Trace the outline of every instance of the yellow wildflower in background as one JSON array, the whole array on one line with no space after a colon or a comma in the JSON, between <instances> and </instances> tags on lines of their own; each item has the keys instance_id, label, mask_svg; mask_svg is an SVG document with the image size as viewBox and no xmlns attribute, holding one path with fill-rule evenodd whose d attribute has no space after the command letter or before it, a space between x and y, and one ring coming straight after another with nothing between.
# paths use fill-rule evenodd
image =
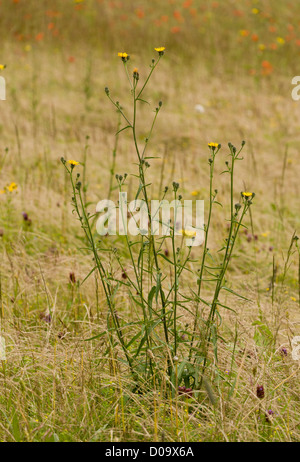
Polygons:
<instances>
[{"instance_id":1,"label":"yellow wildflower in background","mask_svg":"<svg viewBox=\"0 0 300 462\"><path fill-rule=\"evenodd\" d=\"M199 190L194 190L193 192L192 190L190 194L193 196L198 196L200 192Z\"/></svg>"},{"instance_id":2,"label":"yellow wildflower in background","mask_svg":"<svg viewBox=\"0 0 300 462\"><path fill-rule=\"evenodd\" d=\"M12 182L7 188L8 191L11 192L12 192L17 189L18 186L17 185L15 182Z\"/></svg>"},{"instance_id":3,"label":"yellow wildflower in background","mask_svg":"<svg viewBox=\"0 0 300 462\"><path fill-rule=\"evenodd\" d=\"M4 64L0 64L0 70L4 70L6 67L6 65Z\"/></svg>"},{"instance_id":4,"label":"yellow wildflower in background","mask_svg":"<svg viewBox=\"0 0 300 462\"><path fill-rule=\"evenodd\" d=\"M277 37L277 39L276 39L278 43L282 45L285 44L285 39L281 37Z\"/></svg>"},{"instance_id":5,"label":"yellow wildflower in background","mask_svg":"<svg viewBox=\"0 0 300 462\"><path fill-rule=\"evenodd\" d=\"M218 148L219 144L218 143L210 142L209 144L208 142L208 147L213 148L213 149Z\"/></svg>"},{"instance_id":6,"label":"yellow wildflower in background","mask_svg":"<svg viewBox=\"0 0 300 462\"><path fill-rule=\"evenodd\" d=\"M186 229L182 229L178 232L181 234L185 237L190 238L192 238L196 236L196 231L194 231Z\"/></svg>"},{"instance_id":7,"label":"yellow wildflower in background","mask_svg":"<svg viewBox=\"0 0 300 462\"><path fill-rule=\"evenodd\" d=\"M259 12L260 11L256 8L253 8L252 11L253 14L258 14Z\"/></svg>"},{"instance_id":8,"label":"yellow wildflower in background","mask_svg":"<svg viewBox=\"0 0 300 462\"><path fill-rule=\"evenodd\" d=\"M16 190L18 186L17 185L15 182L12 182L9 186L5 186L3 190L0 190L0 194L4 194L8 192L12 192Z\"/></svg>"},{"instance_id":9,"label":"yellow wildflower in background","mask_svg":"<svg viewBox=\"0 0 300 462\"><path fill-rule=\"evenodd\" d=\"M253 196L253 193L251 192L242 192L242 196L248 198Z\"/></svg>"},{"instance_id":10,"label":"yellow wildflower in background","mask_svg":"<svg viewBox=\"0 0 300 462\"><path fill-rule=\"evenodd\" d=\"M79 162L78 162L74 160L68 160L67 162L73 167L77 166L78 164L79 166Z\"/></svg>"}]
</instances>

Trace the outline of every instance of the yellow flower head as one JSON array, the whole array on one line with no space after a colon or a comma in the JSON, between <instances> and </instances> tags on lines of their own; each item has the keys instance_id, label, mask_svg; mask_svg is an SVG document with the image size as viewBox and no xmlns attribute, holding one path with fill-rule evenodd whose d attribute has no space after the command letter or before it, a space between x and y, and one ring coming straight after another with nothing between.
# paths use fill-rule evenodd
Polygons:
<instances>
[{"instance_id":1,"label":"yellow flower head","mask_svg":"<svg viewBox=\"0 0 300 462\"><path fill-rule=\"evenodd\" d=\"M158 47L153 49L156 49L154 50L158 52L161 57L164 53L165 49L165 47Z\"/></svg>"},{"instance_id":2,"label":"yellow flower head","mask_svg":"<svg viewBox=\"0 0 300 462\"><path fill-rule=\"evenodd\" d=\"M79 162L78 162L74 160L69 160L67 161L72 167L73 168L78 165L79 165Z\"/></svg>"},{"instance_id":3,"label":"yellow flower head","mask_svg":"<svg viewBox=\"0 0 300 462\"><path fill-rule=\"evenodd\" d=\"M249 35L249 31L247 30L240 30L240 35L244 37L245 37Z\"/></svg>"},{"instance_id":4,"label":"yellow flower head","mask_svg":"<svg viewBox=\"0 0 300 462\"><path fill-rule=\"evenodd\" d=\"M285 44L285 39L281 37L277 37L277 42L282 45Z\"/></svg>"},{"instance_id":5,"label":"yellow flower head","mask_svg":"<svg viewBox=\"0 0 300 462\"><path fill-rule=\"evenodd\" d=\"M242 195L245 197L252 197L253 195L253 193L251 192L242 192Z\"/></svg>"},{"instance_id":6,"label":"yellow flower head","mask_svg":"<svg viewBox=\"0 0 300 462\"><path fill-rule=\"evenodd\" d=\"M181 234L185 237L190 238L192 238L196 236L196 231L194 231L186 229L182 229L178 232Z\"/></svg>"},{"instance_id":7,"label":"yellow flower head","mask_svg":"<svg viewBox=\"0 0 300 462\"><path fill-rule=\"evenodd\" d=\"M121 57L122 61L125 62L129 60L130 56L125 52L119 52L118 55L118 57Z\"/></svg>"},{"instance_id":8,"label":"yellow flower head","mask_svg":"<svg viewBox=\"0 0 300 462\"><path fill-rule=\"evenodd\" d=\"M193 190L193 192L192 190L190 194L193 196L198 196L200 192L199 190Z\"/></svg>"},{"instance_id":9,"label":"yellow flower head","mask_svg":"<svg viewBox=\"0 0 300 462\"><path fill-rule=\"evenodd\" d=\"M4 64L0 64L0 70L4 70L6 67L6 65Z\"/></svg>"},{"instance_id":10,"label":"yellow flower head","mask_svg":"<svg viewBox=\"0 0 300 462\"><path fill-rule=\"evenodd\" d=\"M17 185L15 182L12 182L7 188L8 191L11 192L12 192L17 189L18 186Z\"/></svg>"},{"instance_id":11,"label":"yellow flower head","mask_svg":"<svg viewBox=\"0 0 300 462\"><path fill-rule=\"evenodd\" d=\"M134 68L133 71L133 77L137 82L139 79L139 73L137 68Z\"/></svg>"},{"instance_id":12,"label":"yellow flower head","mask_svg":"<svg viewBox=\"0 0 300 462\"><path fill-rule=\"evenodd\" d=\"M253 199L254 199L255 194L251 192L245 191L246 192L242 192L241 195L243 198L244 199L247 201Z\"/></svg>"},{"instance_id":13,"label":"yellow flower head","mask_svg":"<svg viewBox=\"0 0 300 462\"><path fill-rule=\"evenodd\" d=\"M209 144L208 142L208 147L212 148L213 150L217 148L218 148L219 144L214 142L210 142Z\"/></svg>"}]
</instances>

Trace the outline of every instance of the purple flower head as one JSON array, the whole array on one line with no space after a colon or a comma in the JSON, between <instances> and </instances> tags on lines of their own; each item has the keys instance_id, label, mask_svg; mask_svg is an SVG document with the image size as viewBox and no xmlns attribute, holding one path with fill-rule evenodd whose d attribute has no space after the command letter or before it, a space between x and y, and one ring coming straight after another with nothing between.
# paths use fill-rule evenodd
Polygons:
<instances>
[{"instance_id":1,"label":"purple flower head","mask_svg":"<svg viewBox=\"0 0 300 462\"><path fill-rule=\"evenodd\" d=\"M283 347L280 351L282 356L287 356L288 354L287 349Z\"/></svg>"},{"instance_id":2,"label":"purple flower head","mask_svg":"<svg viewBox=\"0 0 300 462\"><path fill-rule=\"evenodd\" d=\"M265 398L264 397L264 387L262 385L258 385L257 388L257 397L261 399Z\"/></svg>"}]
</instances>

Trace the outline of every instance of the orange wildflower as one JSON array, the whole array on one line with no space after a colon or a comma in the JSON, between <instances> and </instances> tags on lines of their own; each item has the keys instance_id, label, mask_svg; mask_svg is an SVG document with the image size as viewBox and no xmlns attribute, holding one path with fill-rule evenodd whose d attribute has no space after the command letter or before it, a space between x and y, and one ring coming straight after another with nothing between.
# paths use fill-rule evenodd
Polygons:
<instances>
[{"instance_id":1,"label":"orange wildflower","mask_svg":"<svg viewBox=\"0 0 300 462\"><path fill-rule=\"evenodd\" d=\"M180 12L181 11L175 10L173 14L174 18L179 22L183 22L184 20Z\"/></svg>"},{"instance_id":2,"label":"orange wildflower","mask_svg":"<svg viewBox=\"0 0 300 462\"><path fill-rule=\"evenodd\" d=\"M193 1L194 0L185 0L183 4L182 3L183 8L188 8L192 5Z\"/></svg>"},{"instance_id":3,"label":"orange wildflower","mask_svg":"<svg viewBox=\"0 0 300 462\"><path fill-rule=\"evenodd\" d=\"M145 14L144 10L142 8L138 8L136 11L136 13L137 17L141 19L144 18Z\"/></svg>"},{"instance_id":4,"label":"orange wildflower","mask_svg":"<svg viewBox=\"0 0 300 462\"><path fill-rule=\"evenodd\" d=\"M245 14L240 10L236 10L238 9L234 10L233 14L235 15L233 16L240 17L241 17Z\"/></svg>"},{"instance_id":5,"label":"orange wildflower","mask_svg":"<svg viewBox=\"0 0 300 462\"><path fill-rule=\"evenodd\" d=\"M44 37L44 34L42 33L38 33L35 38L36 41L42 41Z\"/></svg>"},{"instance_id":6,"label":"orange wildflower","mask_svg":"<svg viewBox=\"0 0 300 462\"><path fill-rule=\"evenodd\" d=\"M263 61L262 62L262 75L266 76L272 73L273 71L273 67L271 63L269 61L265 60Z\"/></svg>"}]
</instances>

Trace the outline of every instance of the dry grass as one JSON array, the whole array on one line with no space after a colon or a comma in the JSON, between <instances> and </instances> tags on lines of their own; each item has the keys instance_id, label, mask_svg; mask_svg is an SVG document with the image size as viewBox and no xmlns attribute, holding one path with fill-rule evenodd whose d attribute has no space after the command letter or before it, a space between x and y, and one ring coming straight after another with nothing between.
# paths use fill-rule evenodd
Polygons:
<instances>
[{"instance_id":1,"label":"dry grass","mask_svg":"<svg viewBox=\"0 0 300 462\"><path fill-rule=\"evenodd\" d=\"M291 358L291 339L300 332L298 253L292 255L287 276L283 281L284 266L293 231L299 229L299 107L291 98L291 79L295 75L292 50L280 54L274 64L286 62L281 70L266 76L248 75L243 51L240 64L232 40L225 46L224 42L230 19L215 35L206 32L206 51L187 60L194 48L190 39L186 55L178 37L161 31L170 47L146 94L153 108L161 98L163 107L150 149L152 155L162 157L151 162L152 198L158 197L164 154L165 158L163 186L178 180L184 198L191 199L192 190L199 190L199 198L208 200L207 141L217 141L225 147L229 141L237 145L245 138L244 161L238 165L236 190L256 191L256 198L252 209L253 233L248 215L246 223L252 238L241 232L228 277L232 288L252 300L241 301L229 296L224 299L238 314L224 311L219 350L219 375L215 372L209 377L216 404L212 405L204 388L190 401L165 396L166 384L140 395L135 395L118 347L111 350L107 336L87 342L88 338L106 330L107 307L99 281L93 276L82 286L70 282L70 272L81 282L92 267L91 257L81 249L84 245L78 224L71 212L71 191L60 162L60 157L82 160L87 135L89 145L87 163L88 199L94 203L107 196L110 164L118 117L103 92L107 84L115 99L128 107L127 88L116 52L135 43L122 25L119 44L109 20L111 14L107 2L100 2L104 31L102 49L95 48L101 37L92 38L84 18L72 19L71 24L86 32L86 44L78 39L72 46L69 42L70 26L61 17L60 30L65 40L36 43L33 38L39 31L42 10L27 6L34 19L31 33L31 39L14 40L14 29L3 46L2 59L6 61L7 101L1 103L1 157L7 146L8 154L0 173L0 189L14 180L19 186L16 193L0 196L0 266L1 334L6 340L7 360L0 363L0 440L6 441L298 441L300 436L299 363ZM228 214L228 179L221 173L227 153L225 148L220 151L216 183L224 209L218 209L209 247L216 252L224 236ZM149 27L145 33L145 47L141 47L143 37L137 24L137 41L131 58L143 77L147 70L154 31ZM133 146L129 134L120 134L116 173L135 173ZM123 288L116 300L121 318L134 319L136 312ZM269 328L275 342L267 347L264 331L260 337L253 323L259 320ZM142 139L148 127L146 107L138 125ZM7 7L7 25L11 24L12 8L25 8L21 3ZM288 7L279 1L275 12L289 16ZM202 251L196 247L192 255L198 261L189 267L195 272ZM191 315L182 312L181 327L192 324ZM256 397L256 385L264 385L265 397L261 400ZM213 38L219 47L213 60L210 54ZM270 408L274 413L271 422L265 422L265 412ZM206 113L196 114L195 104L203 104ZM130 176L128 189L135 192L136 180ZM123 246L116 236L105 245ZM274 265L277 269L272 304L272 281ZM248 62L259 59L251 47ZM24 221L21 212L27 212L32 225ZM289 351L286 357L279 352L283 346ZM44 319L51 310L51 323ZM228 398L235 377L235 390ZM28 52L24 48L29 42L33 46ZM59 12L68 13L56 2ZM248 2L243 2L242 10L249 8ZM120 271L113 262L114 271L120 276ZM15 30L22 28L16 19ZM186 291L191 287L186 276ZM136 4L129 9L135 14Z\"/></svg>"}]
</instances>

